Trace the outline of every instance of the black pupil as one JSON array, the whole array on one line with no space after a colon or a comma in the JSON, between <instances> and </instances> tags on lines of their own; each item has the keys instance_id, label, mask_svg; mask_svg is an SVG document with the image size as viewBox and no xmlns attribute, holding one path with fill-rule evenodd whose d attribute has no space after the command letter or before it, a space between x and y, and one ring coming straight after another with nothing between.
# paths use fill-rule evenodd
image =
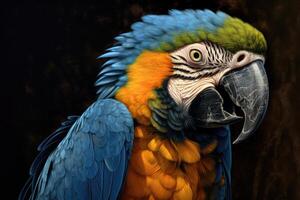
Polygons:
<instances>
[{"instance_id":1,"label":"black pupil","mask_svg":"<svg viewBox=\"0 0 300 200\"><path fill-rule=\"evenodd\" d=\"M200 54L197 52L194 53L194 58L197 59L200 57Z\"/></svg>"}]
</instances>

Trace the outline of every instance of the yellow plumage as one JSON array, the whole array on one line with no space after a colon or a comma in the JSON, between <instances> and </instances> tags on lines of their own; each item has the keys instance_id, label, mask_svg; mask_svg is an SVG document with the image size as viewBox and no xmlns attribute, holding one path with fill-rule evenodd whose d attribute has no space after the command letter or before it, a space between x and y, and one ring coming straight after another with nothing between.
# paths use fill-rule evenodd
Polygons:
<instances>
[{"instance_id":1,"label":"yellow plumage","mask_svg":"<svg viewBox=\"0 0 300 200\"><path fill-rule=\"evenodd\" d=\"M127 74L128 78L127 84L118 90L115 97L120 101L124 103L129 109L132 115L140 124L149 125L150 122L151 112L148 106L148 100L155 97L153 90L161 86L164 79L171 75L172 69L171 70L172 65L171 60L168 53L161 53L157 52L145 51L139 56L133 64L129 66Z\"/></svg>"},{"instance_id":2,"label":"yellow plumage","mask_svg":"<svg viewBox=\"0 0 300 200\"><path fill-rule=\"evenodd\" d=\"M155 134L155 129L142 125L138 125L135 130L135 137L133 150L125 183L122 199L168 199L185 200L202 199L205 197L204 186L212 185L214 183L215 175L214 168L215 164L214 160L202 154L199 145L189 140L180 143L170 142L169 140L161 138Z\"/></svg>"},{"instance_id":3,"label":"yellow plumage","mask_svg":"<svg viewBox=\"0 0 300 200\"><path fill-rule=\"evenodd\" d=\"M202 150L198 144L187 139L181 142L175 142L159 136L154 121L151 125L151 111L149 106L160 107L165 106L151 99L156 99L154 91L155 88L161 87L163 80L171 74L172 64L168 53L162 53L146 51L142 53L128 69L128 83L117 92L116 98L127 106L133 117L137 122L135 129L135 137L134 144L122 195L122 199L149 199L153 200L166 199L186 200L201 199L205 198L204 186L214 183L215 174L213 169L215 165L213 160L205 156L216 148L216 143L215 141L207 146Z\"/></svg>"}]
</instances>

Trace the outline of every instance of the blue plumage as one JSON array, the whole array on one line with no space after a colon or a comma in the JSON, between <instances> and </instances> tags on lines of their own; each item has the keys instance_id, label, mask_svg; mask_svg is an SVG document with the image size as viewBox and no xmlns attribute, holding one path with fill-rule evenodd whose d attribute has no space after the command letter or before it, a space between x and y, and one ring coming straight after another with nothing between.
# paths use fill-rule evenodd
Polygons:
<instances>
[{"instance_id":1,"label":"blue plumage","mask_svg":"<svg viewBox=\"0 0 300 200\"><path fill-rule=\"evenodd\" d=\"M132 31L121 34L114 39L118 42L114 47L107 49L106 53L97 58L103 58L110 59L102 66L105 66L104 71L100 72L101 75L95 84L98 89L99 98L106 98L113 97L117 90L114 88L122 86L127 82L127 78L118 78L118 76L126 76L126 70L129 65L133 63L137 56L146 50L157 50L163 42L171 42L174 38L177 35L184 32L194 32L200 29L205 30L209 32L213 32L217 30L217 28L222 27L227 15L222 12L217 12L215 13L209 10L186 10L182 11L176 10L171 10L168 15L149 15L142 17L142 21L134 23L131 27ZM107 74L114 74L114 71L118 71L115 77L109 79L100 79ZM115 92L101 92L106 90L110 90ZM115 63L119 67L113 67Z\"/></svg>"},{"instance_id":2,"label":"blue plumage","mask_svg":"<svg viewBox=\"0 0 300 200\"><path fill-rule=\"evenodd\" d=\"M45 164L46 161L51 153L57 146L61 140L65 137L67 133L70 128L74 123L77 120L78 116L69 116L67 120L68 121L63 122L60 128L58 129L44 140L38 147L38 151L40 152L32 164L30 170L29 175L30 173L30 177L24 186L21 192L20 191L19 199L24 199L29 195L31 189L33 191L34 189L42 169Z\"/></svg>"},{"instance_id":3,"label":"blue plumage","mask_svg":"<svg viewBox=\"0 0 300 200\"><path fill-rule=\"evenodd\" d=\"M106 99L97 101L86 110L81 117L77 118L74 124L69 122L66 123L70 129L65 137L53 151L49 156L34 185L31 198L42 199L112 199L116 199L121 188L132 146L133 138L133 120L127 108L121 103L111 99ZM40 145L41 150L46 148L44 146L48 144L50 140L48 139ZM49 138L57 137L55 134ZM102 194L102 197L97 196Z\"/></svg>"}]
</instances>

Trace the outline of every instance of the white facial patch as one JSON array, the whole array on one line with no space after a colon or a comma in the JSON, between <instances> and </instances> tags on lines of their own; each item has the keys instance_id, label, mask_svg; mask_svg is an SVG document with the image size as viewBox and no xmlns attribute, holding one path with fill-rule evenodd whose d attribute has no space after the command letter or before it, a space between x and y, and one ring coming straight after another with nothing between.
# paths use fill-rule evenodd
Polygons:
<instances>
[{"instance_id":1,"label":"white facial patch","mask_svg":"<svg viewBox=\"0 0 300 200\"><path fill-rule=\"evenodd\" d=\"M192 102L199 93L205 89L209 87L215 87L221 77L218 75L222 72L220 71L225 69L224 62L221 58L223 52L225 57L225 50L217 46L207 42L203 42L201 43L196 43L188 45L175 51L171 53L171 55L173 66L173 77L169 81L168 85L168 89L169 93L176 103L183 108L184 112L187 113Z\"/></svg>"},{"instance_id":2,"label":"white facial patch","mask_svg":"<svg viewBox=\"0 0 300 200\"><path fill-rule=\"evenodd\" d=\"M247 65L255 60L265 60L262 56L241 50L233 54L216 44L206 41L192 44L183 47L171 53L170 55L172 59L173 69L173 73L168 83L168 90L170 95L179 106L181 106L186 114L188 113L190 105L197 95L205 89L209 87L216 87L223 76L230 71Z\"/></svg>"},{"instance_id":3,"label":"white facial patch","mask_svg":"<svg viewBox=\"0 0 300 200\"><path fill-rule=\"evenodd\" d=\"M171 78L168 83L168 91L170 95L176 103L178 105L182 107L185 113L188 113L188 110L191 104L191 103L198 94L206 88L211 87L215 87L216 83L215 79L211 77L206 77L208 78L204 78L197 80L187 80L183 79Z\"/></svg>"}]
</instances>

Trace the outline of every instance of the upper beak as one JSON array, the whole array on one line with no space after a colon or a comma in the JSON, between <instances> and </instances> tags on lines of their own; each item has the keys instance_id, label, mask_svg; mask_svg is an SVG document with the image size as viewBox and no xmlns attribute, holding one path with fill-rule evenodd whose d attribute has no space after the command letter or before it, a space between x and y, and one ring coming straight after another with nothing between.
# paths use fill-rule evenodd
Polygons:
<instances>
[{"instance_id":1,"label":"upper beak","mask_svg":"<svg viewBox=\"0 0 300 200\"><path fill-rule=\"evenodd\" d=\"M263 64L262 60L256 60L239 70L231 72L222 77L220 81L220 85L224 87L225 90L235 105L239 106L243 111L245 116L244 123L242 131L238 137L233 143L238 143L250 136L259 126L266 112L268 104L269 94L269 90L267 76Z\"/></svg>"},{"instance_id":2,"label":"upper beak","mask_svg":"<svg viewBox=\"0 0 300 200\"><path fill-rule=\"evenodd\" d=\"M268 82L266 73L263 64L263 60L257 59L239 68L235 71L231 71L223 76L220 80L219 84L228 94L233 103L241 108L245 116L244 123L242 131L234 143L238 143L250 136L259 126L265 114L267 108L269 95ZM223 98L214 87L209 87L198 94L198 95L193 101L190 107L189 112L196 122L196 125L200 127L209 128L218 127L234 123L241 120L241 117L239 117L226 111L223 106Z\"/></svg>"}]
</instances>

